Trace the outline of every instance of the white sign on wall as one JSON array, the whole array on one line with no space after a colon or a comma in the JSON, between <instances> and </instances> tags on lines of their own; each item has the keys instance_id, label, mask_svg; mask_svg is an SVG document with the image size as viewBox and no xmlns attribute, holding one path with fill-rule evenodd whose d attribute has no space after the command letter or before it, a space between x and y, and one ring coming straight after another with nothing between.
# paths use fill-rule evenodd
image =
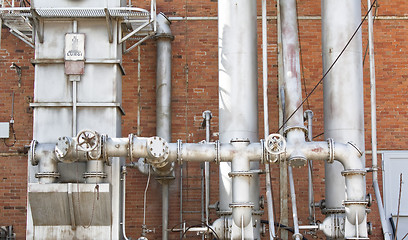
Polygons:
<instances>
[{"instance_id":1,"label":"white sign on wall","mask_svg":"<svg viewBox=\"0 0 408 240\"><path fill-rule=\"evenodd\" d=\"M65 52L64 59L67 61L81 61L85 60L85 48L84 50L85 42L85 34L71 33L67 33L65 36Z\"/></svg>"}]
</instances>

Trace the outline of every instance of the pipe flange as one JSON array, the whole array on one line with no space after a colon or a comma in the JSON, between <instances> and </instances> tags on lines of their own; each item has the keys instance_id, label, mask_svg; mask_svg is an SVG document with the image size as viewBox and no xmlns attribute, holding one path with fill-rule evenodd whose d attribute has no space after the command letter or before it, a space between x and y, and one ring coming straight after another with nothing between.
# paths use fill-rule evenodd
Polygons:
<instances>
[{"instance_id":1,"label":"pipe flange","mask_svg":"<svg viewBox=\"0 0 408 240\"><path fill-rule=\"evenodd\" d=\"M343 203L344 206L353 205L362 205L367 206L368 204L368 202L364 200L359 201L351 200L344 200Z\"/></svg>"},{"instance_id":2,"label":"pipe flange","mask_svg":"<svg viewBox=\"0 0 408 240\"><path fill-rule=\"evenodd\" d=\"M182 165L183 162L182 157L182 140L178 139L177 142L177 160L179 165Z\"/></svg>"},{"instance_id":3,"label":"pipe flange","mask_svg":"<svg viewBox=\"0 0 408 240\"><path fill-rule=\"evenodd\" d=\"M85 172L84 174L83 172L83 177L86 178L95 178L93 177L106 178L107 176L108 175L104 172Z\"/></svg>"},{"instance_id":4,"label":"pipe flange","mask_svg":"<svg viewBox=\"0 0 408 240\"><path fill-rule=\"evenodd\" d=\"M37 173L35 174L35 178L58 178L60 177L60 173L56 172L40 172L42 173Z\"/></svg>"},{"instance_id":5,"label":"pipe flange","mask_svg":"<svg viewBox=\"0 0 408 240\"><path fill-rule=\"evenodd\" d=\"M55 154L60 161L62 159L67 155L72 143L71 139L69 137L65 137L59 137L55 147ZM72 160L75 161L76 159Z\"/></svg>"},{"instance_id":6,"label":"pipe flange","mask_svg":"<svg viewBox=\"0 0 408 240\"><path fill-rule=\"evenodd\" d=\"M329 157L327 161L329 163L333 163L335 158L335 154L334 141L332 138L328 138L327 140L329 151Z\"/></svg>"},{"instance_id":7,"label":"pipe flange","mask_svg":"<svg viewBox=\"0 0 408 240\"><path fill-rule=\"evenodd\" d=\"M254 207L254 203L250 202L237 202L229 204L229 207L232 208L236 208L243 207L252 208Z\"/></svg>"},{"instance_id":8,"label":"pipe flange","mask_svg":"<svg viewBox=\"0 0 408 240\"><path fill-rule=\"evenodd\" d=\"M264 213L264 211L262 210L252 210L252 215L255 216L262 216Z\"/></svg>"},{"instance_id":9,"label":"pipe flange","mask_svg":"<svg viewBox=\"0 0 408 240\"><path fill-rule=\"evenodd\" d=\"M106 134L102 134L104 135L101 135L101 152L102 156L101 156L104 161L105 161L106 165L111 166L111 161L109 161L109 159L107 151L107 144L106 144L108 137Z\"/></svg>"},{"instance_id":10,"label":"pipe flange","mask_svg":"<svg viewBox=\"0 0 408 240\"><path fill-rule=\"evenodd\" d=\"M231 143L240 143L240 142L244 143L248 143L251 141L247 138L233 138L235 139L231 139L230 142Z\"/></svg>"},{"instance_id":11,"label":"pipe flange","mask_svg":"<svg viewBox=\"0 0 408 240\"><path fill-rule=\"evenodd\" d=\"M166 38L171 40L172 41L173 41L175 37L173 36L175 35L164 33L159 33L161 34L157 34L152 37L156 40L161 38L165 38L166 40Z\"/></svg>"},{"instance_id":12,"label":"pipe flange","mask_svg":"<svg viewBox=\"0 0 408 240\"><path fill-rule=\"evenodd\" d=\"M345 208L341 207L342 208L325 208L321 210L322 214L326 215L329 214L340 214L345 213Z\"/></svg>"},{"instance_id":13,"label":"pipe flange","mask_svg":"<svg viewBox=\"0 0 408 240\"><path fill-rule=\"evenodd\" d=\"M361 158L362 155L363 157L363 151L360 150L360 147L359 149L355 143L350 141L349 143L348 141L348 144L355 148L359 154Z\"/></svg>"},{"instance_id":14,"label":"pipe flange","mask_svg":"<svg viewBox=\"0 0 408 240\"><path fill-rule=\"evenodd\" d=\"M287 126L289 127L285 127L284 132L283 131L284 136L287 136L287 133L293 130L300 130L304 132L306 138L308 134L308 131L306 127L302 126Z\"/></svg>"},{"instance_id":15,"label":"pipe flange","mask_svg":"<svg viewBox=\"0 0 408 240\"><path fill-rule=\"evenodd\" d=\"M220 151L221 146L219 140L216 140L215 143L216 153L216 157L215 162L216 164L220 164L221 158L221 152L220 154L221 150Z\"/></svg>"},{"instance_id":16,"label":"pipe flange","mask_svg":"<svg viewBox=\"0 0 408 240\"><path fill-rule=\"evenodd\" d=\"M232 214L232 211L228 210L220 210L216 211L217 215L220 216L228 216Z\"/></svg>"},{"instance_id":17,"label":"pipe flange","mask_svg":"<svg viewBox=\"0 0 408 240\"><path fill-rule=\"evenodd\" d=\"M30 150L28 152L28 158L32 165L34 166L38 165L39 161L37 159L36 161L35 154L35 149L38 143L36 140L32 140L30 144Z\"/></svg>"},{"instance_id":18,"label":"pipe flange","mask_svg":"<svg viewBox=\"0 0 408 240\"><path fill-rule=\"evenodd\" d=\"M297 156L292 156L288 159L289 163L290 166L298 168L305 166L307 163L307 158L303 156L299 155Z\"/></svg>"},{"instance_id":19,"label":"pipe flange","mask_svg":"<svg viewBox=\"0 0 408 240\"><path fill-rule=\"evenodd\" d=\"M366 174L366 170L364 169L346 169L348 170L344 170L341 172L342 176L355 175L360 175L365 176Z\"/></svg>"},{"instance_id":20,"label":"pipe flange","mask_svg":"<svg viewBox=\"0 0 408 240\"><path fill-rule=\"evenodd\" d=\"M252 177L254 173L255 172L249 171L234 171L229 173L228 172L228 176L232 178L233 177Z\"/></svg>"},{"instance_id":21,"label":"pipe flange","mask_svg":"<svg viewBox=\"0 0 408 240\"><path fill-rule=\"evenodd\" d=\"M296 233L292 235L292 238L295 239L300 238L298 239L303 239L303 235L299 233Z\"/></svg>"},{"instance_id":22,"label":"pipe flange","mask_svg":"<svg viewBox=\"0 0 408 240\"><path fill-rule=\"evenodd\" d=\"M167 163L166 161L169 155L169 146L166 140L160 137L151 137L146 140L146 144L147 152L149 156L147 159L154 167L159 168L160 168L166 165Z\"/></svg>"},{"instance_id":23,"label":"pipe flange","mask_svg":"<svg viewBox=\"0 0 408 240\"><path fill-rule=\"evenodd\" d=\"M266 138L265 143L265 147L266 149L270 154L277 155L284 153L286 150L286 141L284 137L282 135L274 133L275 134L271 134Z\"/></svg>"}]
</instances>

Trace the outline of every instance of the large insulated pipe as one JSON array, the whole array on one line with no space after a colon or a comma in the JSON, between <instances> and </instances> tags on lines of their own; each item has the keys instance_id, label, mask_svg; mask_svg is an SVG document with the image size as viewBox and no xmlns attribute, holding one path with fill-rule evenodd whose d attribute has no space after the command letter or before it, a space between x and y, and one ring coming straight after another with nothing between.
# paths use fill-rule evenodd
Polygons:
<instances>
[{"instance_id":1,"label":"large insulated pipe","mask_svg":"<svg viewBox=\"0 0 408 240\"><path fill-rule=\"evenodd\" d=\"M345 143L351 141L355 143L358 148L364 152L364 128L363 87L362 58L362 38L360 29L355 36L336 63L324 79L324 130L325 138L333 138L336 142ZM361 22L361 1L349 0L340 1L336 0L326 0L322 2L322 37L323 73L326 73L345 46ZM339 162L325 165L326 202L325 202L328 213L332 210L336 211L344 207L342 204L345 199L345 182L344 178L341 174L343 167ZM363 168L365 165L365 157L360 158Z\"/></svg>"},{"instance_id":2,"label":"large insulated pipe","mask_svg":"<svg viewBox=\"0 0 408 240\"><path fill-rule=\"evenodd\" d=\"M163 13L157 14L157 30L156 34L157 44L157 57L156 80L156 134L169 142L171 141L171 65L172 61L171 42L174 38L171 32L170 25L171 23ZM169 180L161 181L162 185L162 240L168 240L168 220L169 198ZM155 169L169 174L169 168L171 172L173 163L167 163L163 168Z\"/></svg>"},{"instance_id":3,"label":"large insulated pipe","mask_svg":"<svg viewBox=\"0 0 408 240\"><path fill-rule=\"evenodd\" d=\"M256 1L238 0L218 0L218 16L219 80L219 121L220 143L227 143L234 139L247 139L251 142L258 141L258 113L257 98L258 94L257 75L257 18ZM232 183L236 178L231 179L228 175L231 171L231 163L221 163L219 169L220 213L227 213L231 212L230 204L239 205L236 199L232 199ZM255 210L259 209L259 177L255 173L250 180L250 192L241 192L241 194L249 194ZM259 163L251 163L246 171L259 169ZM240 209L235 207L234 210Z\"/></svg>"}]
</instances>

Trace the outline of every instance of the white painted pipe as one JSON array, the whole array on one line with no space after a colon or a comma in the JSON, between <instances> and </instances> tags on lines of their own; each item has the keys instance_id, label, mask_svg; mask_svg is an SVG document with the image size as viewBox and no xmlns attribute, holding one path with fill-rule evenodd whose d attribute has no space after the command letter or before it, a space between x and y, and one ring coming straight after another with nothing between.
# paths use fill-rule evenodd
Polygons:
<instances>
[{"instance_id":1,"label":"white painted pipe","mask_svg":"<svg viewBox=\"0 0 408 240\"><path fill-rule=\"evenodd\" d=\"M204 175L205 181L204 179L205 189L205 221L208 226L209 222L209 214L210 194L210 166L209 162L205 162L204 169ZM212 115L211 111L207 110L203 112L203 117L205 121L206 131L206 143L210 142L211 125L211 121Z\"/></svg>"},{"instance_id":2,"label":"white painted pipe","mask_svg":"<svg viewBox=\"0 0 408 240\"><path fill-rule=\"evenodd\" d=\"M121 174L122 176L122 213L122 223L121 221L122 227L122 234L124 239L127 240L128 240L127 235L126 237L125 224L126 220L125 216L126 208L125 209L126 203L126 176L127 172L126 170L126 166L122 166Z\"/></svg>"},{"instance_id":3,"label":"white painted pipe","mask_svg":"<svg viewBox=\"0 0 408 240\"><path fill-rule=\"evenodd\" d=\"M349 141L354 142L364 153L364 126L363 85L362 58L362 38L360 29L342 55L334 66L324 79L324 128L325 138L332 138L337 142L345 143ZM323 74L328 70L345 46L357 28L361 21L361 2L353 0L345 0L341 1L333 0L322 1L322 36ZM345 185L344 177L340 174L343 170L343 166L336 162L333 164L325 164L326 201L325 201L327 209L333 209L342 208L345 197L344 191ZM359 159L362 168L364 168L365 160L364 156Z\"/></svg>"},{"instance_id":4,"label":"white painted pipe","mask_svg":"<svg viewBox=\"0 0 408 240\"><path fill-rule=\"evenodd\" d=\"M256 1L238 0L218 0L218 16L219 82L219 121L220 143L228 143L233 139L247 139L251 142L258 141L258 105L257 66L257 22ZM231 179L228 175L231 171L231 163L220 163L219 174L219 208L221 212L226 213L231 212L230 204L232 203L232 183ZM259 178L255 174L250 181L250 192L240 192L244 195L249 195L252 197L251 201L256 204L255 209L259 207ZM259 170L259 162L250 164L250 169Z\"/></svg>"}]
</instances>

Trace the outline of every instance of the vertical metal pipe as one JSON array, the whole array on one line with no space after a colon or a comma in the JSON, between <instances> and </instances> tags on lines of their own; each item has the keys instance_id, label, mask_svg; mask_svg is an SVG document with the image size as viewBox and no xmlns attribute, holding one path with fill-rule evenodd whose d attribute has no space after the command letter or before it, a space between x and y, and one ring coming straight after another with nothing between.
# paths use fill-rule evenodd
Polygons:
<instances>
[{"instance_id":1,"label":"vertical metal pipe","mask_svg":"<svg viewBox=\"0 0 408 240\"><path fill-rule=\"evenodd\" d=\"M290 187L291 196L292 208L293 219L294 227L294 236L293 234L294 239L298 240L302 239L300 234L299 231L298 217L297 213L296 200L295 190L293 176L292 167L290 166L288 166L289 181Z\"/></svg>"},{"instance_id":2,"label":"vertical metal pipe","mask_svg":"<svg viewBox=\"0 0 408 240\"><path fill-rule=\"evenodd\" d=\"M301 105L302 99L302 94L300 76L300 60L299 53L300 53L298 37L298 30L296 6L296 0L287 0L283 1L280 1L280 10L282 33L283 68L284 80L285 102L285 122L288 127L303 127L303 107L297 108ZM293 114L296 110L298 111L294 114Z\"/></svg>"},{"instance_id":3,"label":"vertical metal pipe","mask_svg":"<svg viewBox=\"0 0 408 240\"><path fill-rule=\"evenodd\" d=\"M164 14L160 13L157 17L157 30L156 34L157 44L157 57L156 80L156 134L169 142L171 141L171 57L172 59L171 50L171 42L173 38L170 27L171 23ZM168 221L169 187L169 181L165 179L162 183L162 240L168 240ZM169 166L165 166L165 170L169 168ZM173 163L168 163L167 165L171 165Z\"/></svg>"},{"instance_id":4,"label":"vertical metal pipe","mask_svg":"<svg viewBox=\"0 0 408 240\"><path fill-rule=\"evenodd\" d=\"M310 224L315 224L315 210L314 201L313 180L313 160L309 158L308 163L308 198L309 216ZM307 120L308 128L307 126L308 132L308 140L309 142L313 141L313 112L310 110L306 110L305 113L305 117Z\"/></svg>"},{"instance_id":5,"label":"vertical metal pipe","mask_svg":"<svg viewBox=\"0 0 408 240\"><path fill-rule=\"evenodd\" d=\"M77 81L74 79L72 82L72 105L73 103L72 109L72 135L73 137L77 135ZM72 25L72 31L73 33L77 33L78 31L78 24L77 20L73 20Z\"/></svg>"},{"instance_id":6,"label":"vertical metal pipe","mask_svg":"<svg viewBox=\"0 0 408 240\"><path fill-rule=\"evenodd\" d=\"M249 139L251 142L258 141L258 120L257 93L258 89L257 82L257 34L256 1L236 0L238 1L226 0L220 0L218 3L219 65L219 121L220 143L229 143L231 139ZM228 175L231 170L231 163L220 163L220 177L219 181L220 201L219 207L221 211L231 211L229 204L232 203L231 184L231 179ZM253 176L252 181L251 195L255 198L259 198L259 181L257 176ZM251 164L251 169L258 169L260 164Z\"/></svg>"},{"instance_id":7,"label":"vertical metal pipe","mask_svg":"<svg viewBox=\"0 0 408 240\"><path fill-rule=\"evenodd\" d=\"M205 183L205 220L206 224L209 224L209 214L210 194L210 165L209 161L204 163ZM203 116L206 122L206 143L210 142L211 124L212 112L207 110L208 111L204 111Z\"/></svg>"},{"instance_id":8,"label":"vertical metal pipe","mask_svg":"<svg viewBox=\"0 0 408 240\"><path fill-rule=\"evenodd\" d=\"M284 121L285 105L284 82L283 66L282 41L282 32L280 12L280 0L277 0L277 30L278 60L278 77L279 111L279 126L282 126ZM287 167L288 165L286 161L280 161L279 165L279 169L280 199L280 223L284 225L288 226L289 223L288 218L288 188ZM288 240L288 231L282 229L279 236L284 240ZM279 133L283 135L283 129L281 129Z\"/></svg>"},{"instance_id":9,"label":"vertical metal pipe","mask_svg":"<svg viewBox=\"0 0 408 240\"><path fill-rule=\"evenodd\" d=\"M390 240L392 235L387 222L383 205L381 195L378 184L378 170L377 147L377 141L376 106L376 87L375 66L374 49L373 18L371 10L368 14L368 25L369 47L370 71L371 109L371 131L372 139L371 137L372 149L372 157L373 179L373 185L374 189L380 216L384 237L385 240ZM368 7L372 5L371 0L367 0Z\"/></svg>"},{"instance_id":10,"label":"vertical metal pipe","mask_svg":"<svg viewBox=\"0 0 408 240\"><path fill-rule=\"evenodd\" d=\"M121 174L122 176L122 213L122 223L121 221L122 227L122 234L124 239L127 240L128 240L127 236L126 235L125 223L126 219L125 217L126 207L125 209L126 203L126 175L127 173L126 166L122 166Z\"/></svg>"},{"instance_id":11,"label":"vertical metal pipe","mask_svg":"<svg viewBox=\"0 0 408 240\"><path fill-rule=\"evenodd\" d=\"M325 138L332 138L337 142L344 143L352 141L364 152L364 119L363 96L362 48L362 38L360 30L353 39L338 61L324 79L324 130ZM361 19L361 2L353 0L346 0L342 1L332 0L326 0L322 2L322 30L323 74L327 71L334 61L338 56L360 23ZM342 203L345 199L345 182L344 177L340 174L344 167L336 161L332 164L325 164L326 194L326 207L329 209L338 209L343 207ZM364 167L365 160L364 155L361 159Z\"/></svg>"},{"instance_id":12,"label":"vertical metal pipe","mask_svg":"<svg viewBox=\"0 0 408 240\"><path fill-rule=\"evenodd\" d=\"M268 74L267 51L267 7L266 0L262 0L262 45L263 67L263 95L264 117L264 139L269 135L269 124L268 113L269 115L268 106ZM275 236L274 217L273 207L273 203L272 190L270 176L270 168L268 162L265 165L265 175L266 181L265 179L267 202L268 215L269 229L269 238L274 240Z\"/></svg>"}]
</instances>

